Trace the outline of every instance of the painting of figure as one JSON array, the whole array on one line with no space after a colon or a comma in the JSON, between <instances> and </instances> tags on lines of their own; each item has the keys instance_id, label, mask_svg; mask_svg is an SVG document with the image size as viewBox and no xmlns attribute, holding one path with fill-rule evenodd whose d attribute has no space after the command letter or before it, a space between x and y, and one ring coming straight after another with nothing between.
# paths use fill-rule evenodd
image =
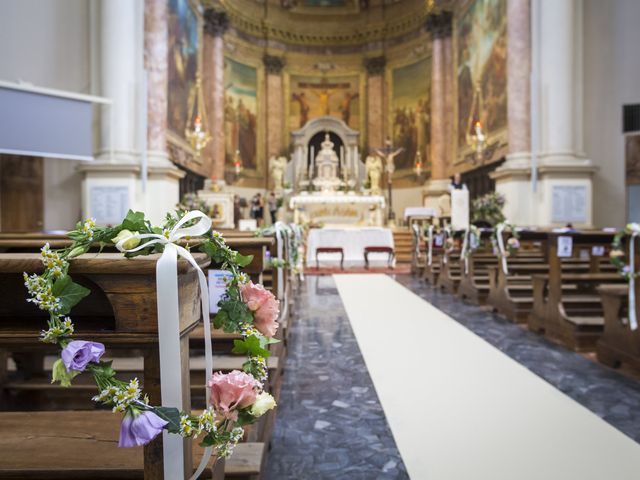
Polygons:
<instances>
[{"instance_id":1,"label":"painting of figure","mask_svg":"<svg viewBox=\"0 0 640 480\"><path fill-rule=\"evenodd\" d=\"M426 171L430 170L428 161L425 166L425 161L428 157L428 151L430 135L430 87L431 69L429 59L424 59L415 63L394 69L392 75L391 125L393 146L405 150L396 157L395 164L397 171L412 169L419 151Z\"/></svg>"},{"instance_id":2,"label":"painting of figure","mask_svg":"<svg viewBox=\"0 0 640 480\"><path fill-rule=\"evenodd\" d=\"M192 9L188 0L169 0L168 43L168 129L183 139L189 119L188 104L190 92L194 89L198 68L198 57L199 31L197 15Z\"/></svg>"},{"instance_id":3,"label":"painting of figure","mask_svg":"<svg viewBox=\"0 0 640 480\"><path fill-rule=\"evenodd\" d=\"M458 112L458 146L465 146L467 134L472 134L475 122L480 121L485 132L490 135L507 127L507 77L506 73L507 63L506 0L475 0L460 17L456 25L458 45L457 50Z\"/></svg>"},{"instance_id":4,"label":"painting of figure","mask_svg":"<svg viewBox=\"0 0 640 480\"><path fill-rule=\"evenodd\" d=\"M225 150L227 163L233 163L239 160L244 169L257 170L257 91L258 85L256 68L238 62L226 57L224 74L225 88Z\"/></svg>"},{"instance_id":5,"label":"painting of figure","mask_svg":"<svg viewBox=\"0 0 640 480\"><path fill-rule=\"evenodd\" d=\"M289 126L292 131L303 127L311 119L327 115L339 118L352 128L359 129L360 113L359 76L324 77L292 76L291 81L290 113Z\"/></svg>"}]
</instances>

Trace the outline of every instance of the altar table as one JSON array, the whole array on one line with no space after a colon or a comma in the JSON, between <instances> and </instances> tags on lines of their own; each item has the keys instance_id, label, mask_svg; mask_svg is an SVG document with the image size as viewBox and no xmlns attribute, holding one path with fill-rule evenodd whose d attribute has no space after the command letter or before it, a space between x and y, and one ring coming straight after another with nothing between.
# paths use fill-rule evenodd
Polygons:
<instances>
[{"instance_id":1,"label":"altar table","mask_svg":"<svg viewBox=\"0 0 640 480\"><path fill-rule=\"evenodd\" d=\"M372 227L363 227L361 228L333 228L311 229L307 238L306 262L308 267L315 266L316 248L339 247L343 249L345 267L354 266L365 266L364 253L365 247L389 247L394 248L394 241L392 231L386 228ZM320 266L340 266L341 253L319 253ZM369 262L371 266L387 266L388 254L373 252L369 254Z\"/></svg>"},{"instance_id":2,"label":"altar table","mask_svg":"<svg viewBox=\"0 0 640 480\"><path fill-rule=\"evenodd\" d=\"M297 224L306 221L328 225L372 226L379 227L383 225L383 211L386 205L385 198L379 195L363 195L351 193L346 194L341 192L327 193L316 192L311 194L304 193L290 198L289 207L294 211L294 220Z\"/></svg>"}]
</instances>

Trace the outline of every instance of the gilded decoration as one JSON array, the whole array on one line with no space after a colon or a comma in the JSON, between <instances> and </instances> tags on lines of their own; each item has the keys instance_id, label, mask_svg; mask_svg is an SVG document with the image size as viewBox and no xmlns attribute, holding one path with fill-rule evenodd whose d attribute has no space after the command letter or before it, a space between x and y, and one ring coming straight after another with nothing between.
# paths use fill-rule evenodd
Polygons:
<instances>
[{"instance_id":1,"label":"gilded decoration","mask_svg":"<svg viewBox=\"0 0 640 480\"><path fill-rule=\"evenodd\" d=\"M508 135L507 128L507 57L506 0L475 0L464 5L455 21L455 40L457 96L456 109L456 146L458 150L457 161L476 164L476 154L466 140L469 135L474 135L475 122L480 121L488 139L484 155L484 163L499 160L506 152Z\"/></svg>"}]
</instances>

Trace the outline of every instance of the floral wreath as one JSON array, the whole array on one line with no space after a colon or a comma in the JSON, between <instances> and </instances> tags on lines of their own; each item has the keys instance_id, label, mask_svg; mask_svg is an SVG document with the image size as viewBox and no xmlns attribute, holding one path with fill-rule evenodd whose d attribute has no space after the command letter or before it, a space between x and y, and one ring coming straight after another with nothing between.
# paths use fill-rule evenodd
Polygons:
<instances>
[{"instance_id":1,"label":"floral wreath","mask_svg":"<svg viewBox=\"0 0 640 480\"><path fill-rule=\"evenodd\" d=\"M465 234L467 236L466 247L462 253L465 258L469 258L480 246L481 234L480 229L476 226L471 224Z\"/></svg>"},{"instance_id":2,"label":"floral wreath","mask_svg":"<svg viewBox=\"0 0 640 480\"><path fill-rule=\"evenodd\" d=\"M219 310L213 320L214 328L222 328L226 333L242 333L242 340L235 340L233 352L248 355L241 371L237 370L224 374L216 371L206 384L210 394L210 405L198 416L174 408L150 405L148 397L142 393L137 377L127 382L118 380L110 361L101 361L105 348L102 343L72 339L76 329L69 315L73 307L89 294L90 290L74 282L68 273L70 262L78 256L88 252L92 245L122 247L126 250L137 249L123 255L129 257L163 252L164 245L153 241L147 235L167 236L185 215L184 211L168 214L160 228L152 226L143 213L129 211L122 224L112 227L98 227L93 219L78 223L75 230L68 232L73 245L60 249L51 249L48 243L40 250L44 271L41 275L24 273L25 285L31 298L27 300L49 314L48 329L41 332L41 341L59 345L61 352L52 369L52 383L56 381L67 388L76 376L85 373L92 374L99 392L92 400L112 407L113 412L124 412L119 439L120 448L146 445L164 430L187 438L203 435L201 445L214 448L218 457L227 458L244 434L243 425L250 424L276 405L273 397L262 389L267 377L266 358L271 354L266 346L279 341L272 338L276 334L279 305L274 295L259 284L253 284L241 270L251 262L254 257L241 255L227 246L221 234L210 229L197 242L198 250L208 255L212 261L231 273L226 293L218 304Z\"/></svg>"},{"instance_id":3,"label":"floral wreath","mask_svg":"<svg viewBox=\"0 0 640 480\"><path fill-rule=\"evenodd\" d=\"M497 224L492 234L491 241L495 254L500 257L502 256L502 249L500 248L501 242L498 237L504 231L508 232L512 235L507 239L506 246L503 246L504 250L504 256L509 257L515 255L520 248L520 237L516 227L507 221Z\"/></svg>"},{"instance_id":4,"label":"floral wreath","mask_svg":"<svg viewBox=\"0 0 640 480\"><path fill-rule=\"evenodd\" d=\"M611 263L615 266L619 274L628 281L640 277L640 272L636 272L631 268L631 264L634 260L633 258L629 258L627 263L623 243L623 239L629 236L634 237L640 235L640 224L636 223L631 223L626 225L626 227L618 231L614 237L609 255Z\"/></svg>"}]
</instances>

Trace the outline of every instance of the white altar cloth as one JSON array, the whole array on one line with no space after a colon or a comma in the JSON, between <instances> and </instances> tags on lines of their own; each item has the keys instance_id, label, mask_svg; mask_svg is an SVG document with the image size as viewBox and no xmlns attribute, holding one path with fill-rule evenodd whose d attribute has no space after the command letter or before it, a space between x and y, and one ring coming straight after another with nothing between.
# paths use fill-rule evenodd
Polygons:
<instances>
[{"instance_id":1,"label":"white altar cloth","mask_svg":"<svg viewBox=\"0 0 640 480\"><path fill-rule=\"evenodd\" d=\"M344 268L351 266L364 266L364 248L368 246L386 246L394 248L394 241L392 232L389 228L369 227L360 228L332 228L310 229L307 239L307 249L306 256L307 266L316 267L316 249L324 247L342 247L344 254ZM340 258L340 253L319 253L320 266L339 266ZM387 266L388 254L384 253L370 253L369 258L370 266Z\"/></svg>"},{"instance_id":2,"label":"white altar cloth","mask_svg":"<svg viewBox=\"0 0 640 480\"><path fill-rule=\"evenodd\" d=\"M348 225L372 226L379 227L383 225L383 213L386 203L384 196L376 195L363 195L352 193L344 193L340 192L328 193L315 192L311 194L305 193L293 196L290 200L289 205L294 212L294 222L301 223L308 221L329 225L333 224Z\"/></svg>"}]
</instances>

